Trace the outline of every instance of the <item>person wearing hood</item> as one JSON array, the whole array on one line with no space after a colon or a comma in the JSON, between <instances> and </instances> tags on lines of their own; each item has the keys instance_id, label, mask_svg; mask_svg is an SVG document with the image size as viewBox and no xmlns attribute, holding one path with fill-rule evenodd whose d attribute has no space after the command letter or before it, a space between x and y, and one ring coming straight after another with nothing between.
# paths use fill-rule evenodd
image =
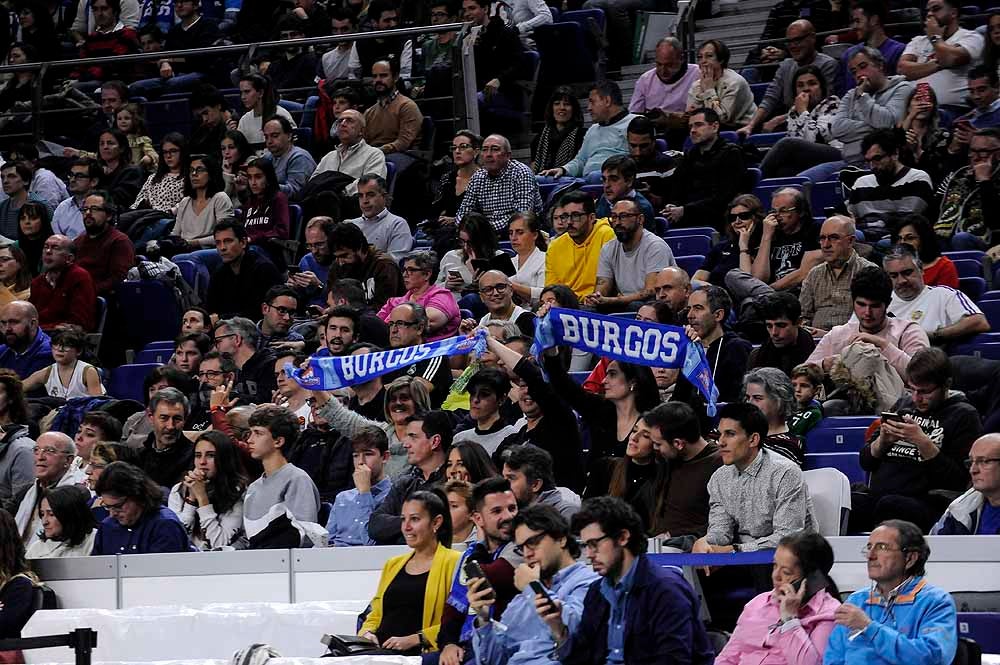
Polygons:
<instances>
[{"instance_id":1,"label":"person wearing hood","mask_svg":"<svg viewBox=\"0 0 1000 665\"><path fill-rule=\"evenodd\" d=\"M0 399L0 507L14 513L17 505L13 498L34 481L34 463L32 452L34 441L30 438L28 428L24 423L29 422L22 384L15 372L8 369L0 369L0 393L4 394L4 399Z\"/></svg>"},{"instance_id":2,"label":"person wearing hood","mask_svg":"<svg viewBox=\"0 0 1000 665\"><path fill-rule=\"evenodd\" d=\"M940 514L928 497L932 490L964 491L969 485L969 472L964 466L972 444L982 431L979 414L962 393L951 389L952 372L947 354L938 348L927 348L914 353L905 370L910 392L895 403L891 413L884 413L874 438L860 452L860 465L870 475L868 492L853 492L850 532L868 531L887 519L908 519L927 532Z\"/></svg>"},{"instance_id":3,"label":"person wearing hood","mask_svg":"<svg viewBox=\"0 0 1000 665\"><path fill-rule=\"evenodd\" d=\"M59 486L84 484L86 477L82 470L72 464L76 455L76 449L72 438L61 432L50 431L41 435L34 447L34 482L22 490L15 498L16 505L15 520L24 543L27 548L36 541L41 530L40 504L47 490Z\"/></svg>"},{"instance_id":4,"label":"person wearing hood","mask_svg":"<svg viewBox=\"0 0 1000 665\"><path fill-rule=\"evenodd\" d=\"M971 475L972 487L951 503L945 513L931 531L931 535L1000 535L1000 434L990 433L979 438L972 444L967 461Z\"/></svg>"},{"instance_id":5,"label":"person wearing hood","mask_svg":"<svg viewBox=\"0 0 1000 665\"><path fill-rule=\"evenodd\" d=\"M905 115L914 84L906 81L904 76L886 76L884 58L878 49L866 46L858 50L849 61L849 70L858 82L857 86L842 97L831 130L832 139L843 143L841 160L822 163L798 174L814 182L830 181L835 174L848 165L862 165L864 158L862 139L874 130L895 128Z\"/></svg>"}]
</instances>

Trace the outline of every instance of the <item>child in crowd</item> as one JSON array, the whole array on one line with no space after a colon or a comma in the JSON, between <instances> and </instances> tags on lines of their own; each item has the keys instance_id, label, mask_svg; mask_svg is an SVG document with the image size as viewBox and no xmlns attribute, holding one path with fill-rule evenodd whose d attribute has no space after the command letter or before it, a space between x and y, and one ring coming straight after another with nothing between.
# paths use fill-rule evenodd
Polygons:
<instances>
[{"instance_id":1,"label":"child in crowd","mask_svg":"<svg viewBox=\"0 0 1000 665\"><path fill-rule=\"evenodd\" d=\"M351 441L354 466L353 478L355 487L337 493L327 524L330 546L351 546L376 544L369 537L367 529L370 516L386 497L392 486L392 480L385 474L384 465L389 460L388 439L384 431L370 426L361 430Z\"/></svg>"},{"instance_id":2,"label":"child in crowd","mask_svg":"<svg viewBox=\"0 0 1000 665\"><path fill-rule=\"evenodd\" d=\"M79 359L85 349L85 336L78 328L58 328L51 335L52 355L56 362L49 366L35 372L24 381L24 391L29 392L43 387L48 396L69 399L77 397L104 395L105 390L98 372L94 366Z\"/></svg>"},{"instance_id":3,"label":"child in crowd","mask_svg":"<svg viewBox=\"0 0 1000 665\"><path fill-rule=\"evenodd\" d=\"M145 123L139 104L130 103L118 111L115 118L117 128L126 135L130 147L132 151L132 164L138 165L148 172L155 171L158 164L158 155L146 130Z\"/></svg>"},{"instance_id":4,"label":"child in crowd","mask_svg":"<svg viewBox=\"0 0 1000 665\"><path fill-rule=\"evenodd\" d=\"M817 397L820 393L823 381L823 373L818 365L803 363L793 368L790 376L798 409L791 419L789 426L790 433L800 436L804 436L819 423L823 416L821 405Z\"/></svg>"}]
</instances>

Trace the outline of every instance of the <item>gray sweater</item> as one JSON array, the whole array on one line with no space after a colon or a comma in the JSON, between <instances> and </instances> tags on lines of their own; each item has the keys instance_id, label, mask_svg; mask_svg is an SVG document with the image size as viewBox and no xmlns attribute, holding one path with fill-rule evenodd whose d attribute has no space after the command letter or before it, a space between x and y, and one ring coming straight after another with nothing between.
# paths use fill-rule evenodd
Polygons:
<instances>
[{"instance_id":1,"label":"gray sweater","mask_svg":"<svg viewBox=\"0 0 1000 665\"><path fill-rule=\"evenodd\" d=\"M11 425L6 428L7 433L0 441L0 507L8 508L12 515L16 512L17 505L12 505L13 497L34 481L34 457L33 453L34 441L28 437L28 428L20 425Z\"/></svg>"},{"instance_id":2,"label":"gray sweater","mask_svg":"<svg viewBox=\"0 0 1000 665\"><path fill-rule=\"evenodd\" d=\"M791 58L786 58L780 63L776 73L759 106L767 111L767 116L777 115L784 112L792 106L796 95L794 75L799 68L806 65L814 65L818 67L824 76L828 85L829 95L839 91L839 64L837 60L822 53L816 53L813 62L801 64Z\"/></svg>"},{"instance_id":3,"label":"gray sweater","mask_svg":"<svg viewBox=\"0 0 1000 665\"><path fill-rule=\"evenodd\" d=\"M895 127L905 114L908 102L914 87L913 83L907 81L903 75L888 77L885 88L873 94L859 94L857 87L847 92L841 99L831 130L833 138L843 143L842 153L844 161L850 164L857 164L863 161L861 146L863 138L876 129L887 129Z\"/></svg>"},{"instance_id":4,"label":"gray sweater","mask_svg":"<svg viewBox=\"0 0 1000 665\"><path fill-rule=\"evenodd\" d=\"M264 518L277 504L284 504L296 520L304 522L317 522L320 500L319 493L313 481L307 473L293 464L288 463L269 476L265 474L250 484L245 494L243 509L245 520L258 520Z\"/></svg>"}]
</instances>

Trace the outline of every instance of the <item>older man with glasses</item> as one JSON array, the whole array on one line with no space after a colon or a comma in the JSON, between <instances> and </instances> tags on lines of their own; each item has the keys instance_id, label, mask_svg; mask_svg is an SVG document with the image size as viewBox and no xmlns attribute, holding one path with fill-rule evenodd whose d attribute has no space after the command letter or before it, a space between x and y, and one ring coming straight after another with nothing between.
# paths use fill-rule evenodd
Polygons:
<instances>
[{"instance_id":1,"label":"older man with glasses","mask_svg":"<svg viewBox=\"0 0 1000 665\"><path fill-rule=\"evenodd\" d=\"M945 513L930 532L935 535L1000 535L1000 434L992 433L981 437L973 443L966 462L971 478L971 488L952 502Z\"/></svg>"},{"instance_id":2,"label":"older man with glasses","mask_svg":"<svg viewBox=\"0 0 1000 665\"><path fill-rule=\"evenodd\" d=\"M419 304L412 302L402 302L391 310L387 322L389 333L390 348L397 349L423 344L427 341L428 317L426 309ZM407 366L383 376L383 383L387 385L397 378L404 376L416 377L421 380L430 393L432 408L438 409L445 399L452 384L451 370L446 358L440 357L432 357Z\"/></svg>"},{"instance_id":3,"label":"older man with glasses","mask_svg":"<svg viewBox=\"0 0 1000 665\"><path fill-rule=\"evenodd\" d=\"M530 212L541 214L542 203L536 178L529 167L520 161L511 159L511 145L507 138L498 134L492 134L484 140L481 148L483 168L475 172L468 184L465 195L456 215L456 222L460 224L462 217L471 212L479 212L489 219L497 233L505 235L510 216L516 212Z\"/></svg>"},{"instance_id":4,"label":"older man with glasses","mask_svg":"<svg viewBox=\"0 0 1000 665\"><path fill-rule=\"evenodd\" d=\"M865 557L872 586L857 590L836 610L834 617L837 624L830 636L824 657L824 665L951 665L957 648L956 611L955 604L949 593L928 583L924 573L931 550L918 526L902 520L891 520L882 523L871 533L861 553Z\"/></svg>"},{"instance_id":5,"label":"older man with glasses","mask_svg":"<svg viewBox=\"0 0 1000 665\"><path fill-rule=\"evenodd\" d=\"M251 320L240 317L234 317L219 322L214 329L213 336L215 350L230 356L238 369L237 380L237 391L248 396L255 403L268 402L277 386L273 373L273 353L266 349L258 349L259 331Z\"/></svg>"},{"instance_id":6,"label":"older man with glasses","mask_svg":"<svg viewBox=\"0 0 1000 665\"><path fill-rule=\"evenodd\" d=\"M47 432L38 437L34 450L34 483L23 488L13 498L12 505L16 507L15 517L24 545L29 546L38 539L40 528L39 506L47 490L59 486L84 484L86 476L83 470L73 465L76 454L75 444L69 436L61 432Z\"/></svg>"}]
</instances>

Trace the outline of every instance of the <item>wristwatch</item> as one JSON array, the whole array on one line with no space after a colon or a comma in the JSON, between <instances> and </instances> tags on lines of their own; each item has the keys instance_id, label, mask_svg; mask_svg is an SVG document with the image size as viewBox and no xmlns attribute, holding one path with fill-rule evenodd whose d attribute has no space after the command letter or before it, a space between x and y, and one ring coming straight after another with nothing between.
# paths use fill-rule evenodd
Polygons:
<instances>
[{"instance_id":1,"label":"wristwatch","mask_svg":"<svg viewBox=\"0 0 1000 665\"><path fill-rule=\"evenodd\" d=\"M936 35L932 35L928 37L928 38L931 44L934 45L940 40L940 36Z\"/></svg>"}]
</instances>

